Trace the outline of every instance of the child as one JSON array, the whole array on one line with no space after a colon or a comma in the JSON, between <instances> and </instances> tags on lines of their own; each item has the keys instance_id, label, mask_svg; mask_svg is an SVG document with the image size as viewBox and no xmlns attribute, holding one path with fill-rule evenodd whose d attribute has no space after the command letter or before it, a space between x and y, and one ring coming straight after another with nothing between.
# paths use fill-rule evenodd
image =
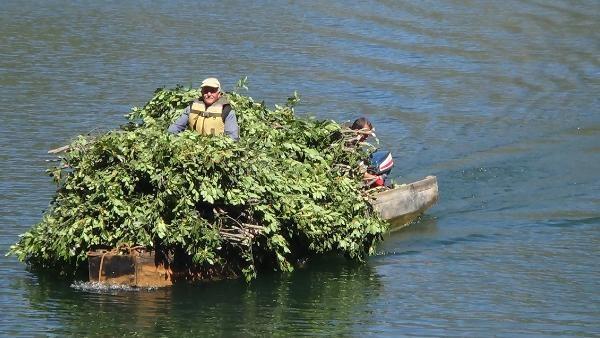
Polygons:
<instances>
[{"instance_id":1,"label":"child","mask_svg":"<svg viewBox=\"0 0 600 338\"><path fill-rule=\"evenodd\" d=\"M374 129L370 121L364 117L359 117L361 118L356 119L350 128L358 133L357 137L353 141L354 144L360 143L365 141L370 135L374 135ZM363 162L364 171L365 170L363 178L364 185L370 188L380 186L384 186L385 182L385 178L386 174L381 175L377 175L373 173L368 173L366 166Z\"/></svg>"}]
</instances>

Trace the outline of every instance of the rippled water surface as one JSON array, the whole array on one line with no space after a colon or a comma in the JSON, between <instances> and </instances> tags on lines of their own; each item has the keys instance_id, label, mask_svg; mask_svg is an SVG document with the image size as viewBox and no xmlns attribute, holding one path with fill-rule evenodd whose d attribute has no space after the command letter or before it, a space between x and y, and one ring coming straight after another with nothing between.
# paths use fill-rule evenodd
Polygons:
<instances>
[{"instance_id":1,"label":"rippled water surface","mask_svg":"<svg viewBox=\"0 0 600 338\"><path fill-rule=\"evenodd\" d=\"M30 272L12 256L0 259L0 335L200 336L207 334L221 335L528 336L600 336L600 2L596 0L459 1L368 1L352 5L343 1L228 1L204 3L181 1L4 1L0 2L0 250L3 254L31 225L39 221L55 190L45 172L48 149L65 144L74 135L118 127L129 107L145 104L156 87L197 84L205 77L217 75L228 90L241 76L249 76L250 95L271 105L282 102L296 90L301 94L300 114L344 121L366 114L374 123L382 146L393 151L397 163L393 173L401 181L411 181L432 173L439 178L440 202L412 227L390 235L365 266L326 256L289 275L267 274L248 286L240 280L144 291L99 288Z\"/></svg>"}]
</instances>

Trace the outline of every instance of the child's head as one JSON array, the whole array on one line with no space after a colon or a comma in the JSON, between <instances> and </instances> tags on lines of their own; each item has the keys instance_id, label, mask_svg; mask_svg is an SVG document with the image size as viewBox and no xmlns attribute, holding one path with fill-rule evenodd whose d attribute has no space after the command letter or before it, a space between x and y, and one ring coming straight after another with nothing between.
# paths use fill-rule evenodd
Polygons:
<instances>
[{"instance_id":1,"label":"child's head","mask_svg":"<svg viewBox=\"0 0 600 338\"><path fill-rule=\"evenodd\" d=\"M370 132L374 129L370 121L364 117L359 117L361 118L356 119L352 125L351 128L353 130L359 130L363 131ZM370 134L364 133L366 134L360 134L358 141L361 142L365 140L366 140L369 135Z\"/></svg>"},{"instance_id":2,"label":"child's head","mask_svg":"<svg viewBox=\"0 0 600 338\"><path fill-rule=\"evenodd\" d=\"M351 128L353 130L360 130L365 129L369 130L369 131L373 129L372 125L370 121L364 117L359 117L361 118L356 119L352 125Z\"/></svg>"}]
</instances>

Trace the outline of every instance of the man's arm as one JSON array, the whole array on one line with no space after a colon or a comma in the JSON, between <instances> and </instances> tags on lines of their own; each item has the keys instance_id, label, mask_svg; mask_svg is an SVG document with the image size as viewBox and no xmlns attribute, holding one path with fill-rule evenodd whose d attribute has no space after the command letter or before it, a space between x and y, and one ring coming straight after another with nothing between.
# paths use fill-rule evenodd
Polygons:
<instances>
[{"instance_id":1,"label":"man's arm","mask_svg":"<svg viewBox=\"0 0 600 338\"><path fill-rule=\"evenodd\" d=\"M187 129L189 116L190 109L190 105L188 107L184 109L181 116L172 124L168 127L168 132L175 134L177 134Z\"/></svg>"},{"instance_id":2,"label":"man's arm","mask_svg":"<svg viewBox=\"0 0 600 338\"><path fill-rule=\"evenodd\" d=\"M224 122L224 133L231 138L236 141L240 140L239 139L239 128L236 115L234 110L231 110L227 115Z\"/></svg>"}]
</instances>

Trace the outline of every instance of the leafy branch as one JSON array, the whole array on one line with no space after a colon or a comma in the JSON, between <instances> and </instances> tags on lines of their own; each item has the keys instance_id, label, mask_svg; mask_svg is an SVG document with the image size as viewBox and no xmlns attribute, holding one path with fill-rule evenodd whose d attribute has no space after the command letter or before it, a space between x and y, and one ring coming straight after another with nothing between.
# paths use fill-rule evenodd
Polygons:
<instances>
[{"instance_id":1,"label":"leafy branch","mask_svg":"<svg viewBox=\"0 0 600 338\"><path fill-rule=\"evenodd\" d=\"M57 184L57 191L43 219L20 237L19 242L11 247L10 253L33 265L72 271L86 261L86 252L97 247L116 248L126 243L152 250L180 251L194 263L220 272L226 264L233 267L233 274L242 274L250 281L262 268L273 267L289 272L297 260L330 252L342 254L352 259L362 260L373 251L388 226L373 211L368 202L369 193L361 190L362 173L358 164L371 151L363 143L353 141L361 134L329 121L296 117L293 107L300 99L296 92L284 105L270 109L263 103L235 92L227 94L240 124L241 141L235 142L224 136L210 137L187 131L175 136L165 131L199 93L194 89L178 86L170 89L157 89L151 99L142 107L134 107L120 129L93 136L79 136L62 151L55 166L47 170ZM245 89L246 78L238 86Z\"/></svg>"}]
</instances>

